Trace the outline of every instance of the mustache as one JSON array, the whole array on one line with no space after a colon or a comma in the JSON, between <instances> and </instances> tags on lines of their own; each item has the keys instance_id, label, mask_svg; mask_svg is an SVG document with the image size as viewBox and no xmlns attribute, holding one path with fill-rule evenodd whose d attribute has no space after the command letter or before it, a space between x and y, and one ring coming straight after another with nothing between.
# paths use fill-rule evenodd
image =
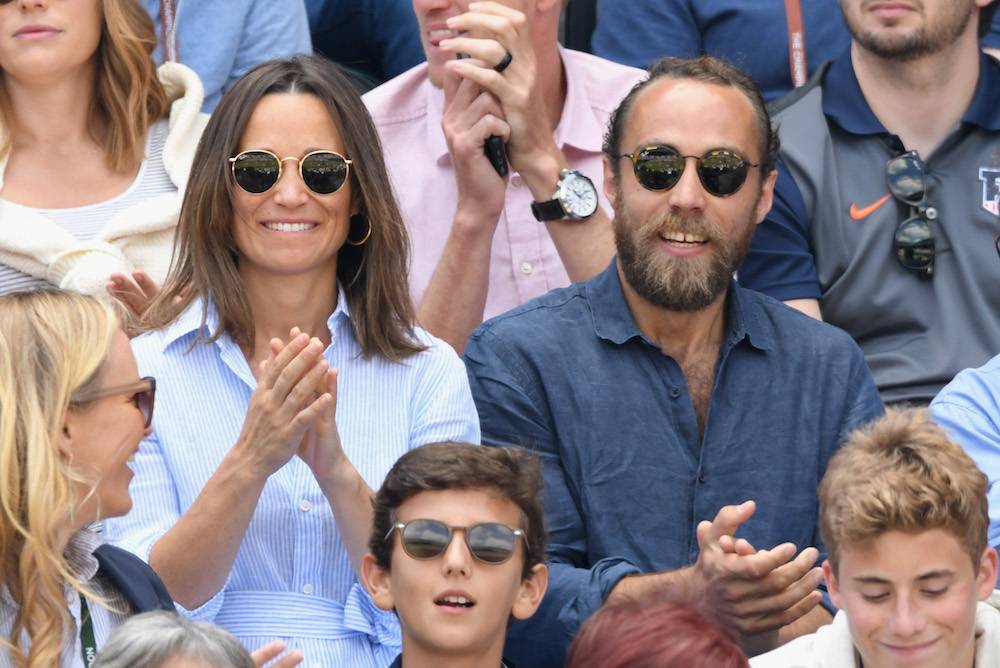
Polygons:
<instances>
[{"instance_id":1,"label":"mustache","mask_svg":"<svg viewBox=\"0 0 1000 668\"><path fill-rule=\"evenodd\" d=\"M670 212L665 212L649 219L643 226L643 232L653 235L670 234L688 234L703 237L709 240L717 240L724 236L718 225L702 217L686 217L677 215Z\"/></svg>"}]
</instances>

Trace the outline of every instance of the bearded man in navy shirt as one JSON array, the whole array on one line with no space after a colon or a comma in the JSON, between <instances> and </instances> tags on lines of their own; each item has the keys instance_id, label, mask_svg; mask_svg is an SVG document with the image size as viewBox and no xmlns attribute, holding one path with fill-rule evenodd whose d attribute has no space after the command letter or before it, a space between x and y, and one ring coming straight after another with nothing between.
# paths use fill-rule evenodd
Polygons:
<instances>
[{"instance_id":1,"label":"bearded man in navy shirt","mask_svg":"<svg viewBox=\"0 0 1000 668\"><path fill-rule=\"evenodd\" d=\"M512 625L505 654L520 667L557 665L579 624L606 600L658 591L682 601L710 605L741 635L747 653L761 652L830 621L832 606L822 589L816 561L826 555L817 528L817 485L830 458L849 431L882 414L882 404L861 353L849 336L763 295L741 288L733 279L755 228L772 206L777 145L760 93L746 74L706 56L696 60L663 59L624 100L612 118L605 144L605 189L615 211L616 260L597 278L546 294L484 324L472 334L465 356L485 444L517 444L538 454L544 462L550 589L532 621Z\"/></svg>"}]
</instances>

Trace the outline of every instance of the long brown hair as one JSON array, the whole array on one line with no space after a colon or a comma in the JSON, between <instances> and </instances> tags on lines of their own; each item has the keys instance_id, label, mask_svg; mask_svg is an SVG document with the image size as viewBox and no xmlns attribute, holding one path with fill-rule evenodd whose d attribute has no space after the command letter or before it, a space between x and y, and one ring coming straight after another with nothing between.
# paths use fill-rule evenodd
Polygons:
<instances>
[{"instance_id":1,"label":"long brown hair","mask_svg":"<svg viewBox=\"0 0 1000 668\"><path fill-rule=\"evenodd\" d=\"M354 330L365 356L378 355L396 361L424 349L414 338L415 318L407 287L409 239L391 189L377 132L365 107L349 79L331 62L319 56L303 56L261 64L238 81L222 98L205 129L194 160L179 220L172 266L163 289L144 316L143 326L149 330L167 326L197 298L202 298L205 323L209 298L218 312L218 326L207 341L214 341L225 332L242 345L253 345L254 323L239 271L239 259L233 234L232 179L228 159L236 154L243 133L258 102L266 95L281 93L313 94L325 104L353 161L350 177L355 208L371 224L370 238L361 246L344 245L338 253L337 274L346 295Z\"/></svg>"},{"instance_id":2,"label":"long brown hair","mask_svg":"<svg viewBox=\"0 0 1000 668\"><path fill-rule=\"evenodd\" d=\"M134 166L144 159L146 133L153 122L166 114L168 101L164 88L157 77L156 68L151 55L156 46L156 33L152 20L137 0L101 0L102 14L102 32L96 52L96 89L89 115L89 127L93 136L104 148L109 166L117 172ZM12 143L13 115L3 86L0 86L0 157L9 152ZM4 75L0 69L0 81Z\"/></svg>"}]
</instances>

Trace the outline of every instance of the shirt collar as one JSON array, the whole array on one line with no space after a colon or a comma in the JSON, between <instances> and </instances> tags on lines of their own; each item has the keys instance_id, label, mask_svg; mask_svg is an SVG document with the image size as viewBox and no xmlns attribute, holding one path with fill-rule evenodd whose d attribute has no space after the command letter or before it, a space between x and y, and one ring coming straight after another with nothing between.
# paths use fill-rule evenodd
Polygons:
<instances>
[{"instance_id":1,"label":"shirt collar","mask_svg":"<svg viewBox=\"0 0 1000 668\"><path fill-rule=\"evenodd\" d=\"M587 73L583 68L576 54L568 53L559 45L560 58L567 84L566 96L559 123L554 134L555 142L560 149L567 146L594 153L602 151L601 140L606 129L594 113L587 91ZM444 109L444 90L434 86L427 78L428 87L426 137L428 147L439 165L449 161L448 146L440 123Z\"/></svg>"},{"instance_id":2,"label":"shirt collar","mask_svg":"<svg viewBox=\"0 0 1000 668\"><path fill-rule=\"evenodd\" d=\"M93 552L103 544L99 535L88 527L74 534L70 539L64 551L64 556L70 571L79 582L87 583L95 577L99 570L99 563ZM14 609L17 605L6 585L0 585L0 601L9 608ZM64 583L64 590L68 593L72 590L68 583Z\"/></svg>"},{"instance_id":3,"label":"shirt collar","mask_svg":"<svg viewBox=\"0 0 1000 668\"><path fill-rule=\"evenodd\" d=\"M94 578L98 571L99 564L93 553L102 543L101 539L93 530L83 529L74 534L68 543L64 553L71 571L82 582L86 582Z\"/></svg>"},{"instance_id":4,"label":"shirt collar","mask_svg":"<svg viewBox=\"0 0 1000 668\"><path fill-rule=\"evenodd\" d=\"M593 315L595 332L598 337L619 345L637 337L654 346L642 333L638 327L625 299L618 273L615 259L602 273L586 283L586 295ZM769 350L774 347L774 335L767 323L762 320L758 306L742 287L733 280L730 284L726 299L727 327L726 345L729 349L745 339L756 349Z\"/></svg>"},{"instance_id":5,"label":"shirt collar","mask_svg":"<svg viewBox=\"0 0 1000 668\"><path fill-rule=\"evenodd\" d=\"M166 328L161 351L164 351L174 343L192 334L203 333L207 337L218 328L219 319L217 311L211 299L207 300L207 309L202 305L206 303L200 298L196 298L177 318L173 323ZM350 314L345 291L338 281L338 294L337 307L327 320L327 326L331 335L331 342L336 340L337 328L341 320L349 322Z\"/></svg>"},{"instance_id":6,"label":"shirt collar","mask_svg":"<svg viewBox=\"0 0 1000 668\"><path fill-rule=\"evenodd\" d=\"M888 131L872 111L863 94L854 71L850 48L832 62L823 85L828 94L823 95L823 112L841 128L856 135L888 134ZM991 131L1000 131L1000 106L995 102L1000 90L1000 63L981 52L980 57L980 73L975 94L969 107L962 118L962 122L976 125Z\"/></svg>"}]
</instances>

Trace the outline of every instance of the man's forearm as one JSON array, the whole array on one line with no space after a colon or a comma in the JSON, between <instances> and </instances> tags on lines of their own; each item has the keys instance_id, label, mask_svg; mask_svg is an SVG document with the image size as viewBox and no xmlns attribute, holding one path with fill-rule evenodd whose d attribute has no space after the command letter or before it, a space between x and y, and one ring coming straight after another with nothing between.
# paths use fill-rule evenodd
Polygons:
<instances>
[{"instance_id":1,"label":"man's forearm","mask_svg":"<svg viewBox=\"0 0 1000 668\"><path fill-rule=\"evenodd\" d=\"M608 603L629 600L636 600L654 592L661 593L667 598L681 604L694 602L701 597L702 589L698 585L694 572L693 567L686 567L673 571L658 573L628 576L621 579L611 591L607 598Z\"/></svg>"},{"instance_id":2,"label":"man's forearm","mask_svg":"<svg viewBox=\"0 0 1000 668\"><path fill-rule=\"evenodd\" d=\"M605 269L615 252L613 229L610 217L600 205L595 214L586 220L552 221L544 223L571 281L576 282L589 279ZM538 154L525 162L531 167L520 171L535 201L541 202L551 199L558 183L561 170L569 167L568 161L552 141L548 147L540 148ZM595 174L584 174L589 178L595 178Z\"/></svg>"},{"instance_id":3,"label":"man's forearm","mask_svg":"<svg viewBox=\"0 0 1000 668\"><path fill-rule=\"evenodd\" d=\"M553 221L545 224L571 281L578 282L591 278L607 268L615 252L613 229L610 217L599 207L596 213L585 221Z\"/></svg>"},{"instance_id":4,"label":"man's forearm","mask_svg":"<svg viewBox=\"0 0 1000 668\"><path fill-rule=\"evenodd\" d=\"M460 219L460 214L456 218L443 251L418 309L418 319L422 327L447 342L461 355L469 335L482 322L488 290L491 250L495 226L489 227L470 225Z\"/></svg>"}]
</instances>

